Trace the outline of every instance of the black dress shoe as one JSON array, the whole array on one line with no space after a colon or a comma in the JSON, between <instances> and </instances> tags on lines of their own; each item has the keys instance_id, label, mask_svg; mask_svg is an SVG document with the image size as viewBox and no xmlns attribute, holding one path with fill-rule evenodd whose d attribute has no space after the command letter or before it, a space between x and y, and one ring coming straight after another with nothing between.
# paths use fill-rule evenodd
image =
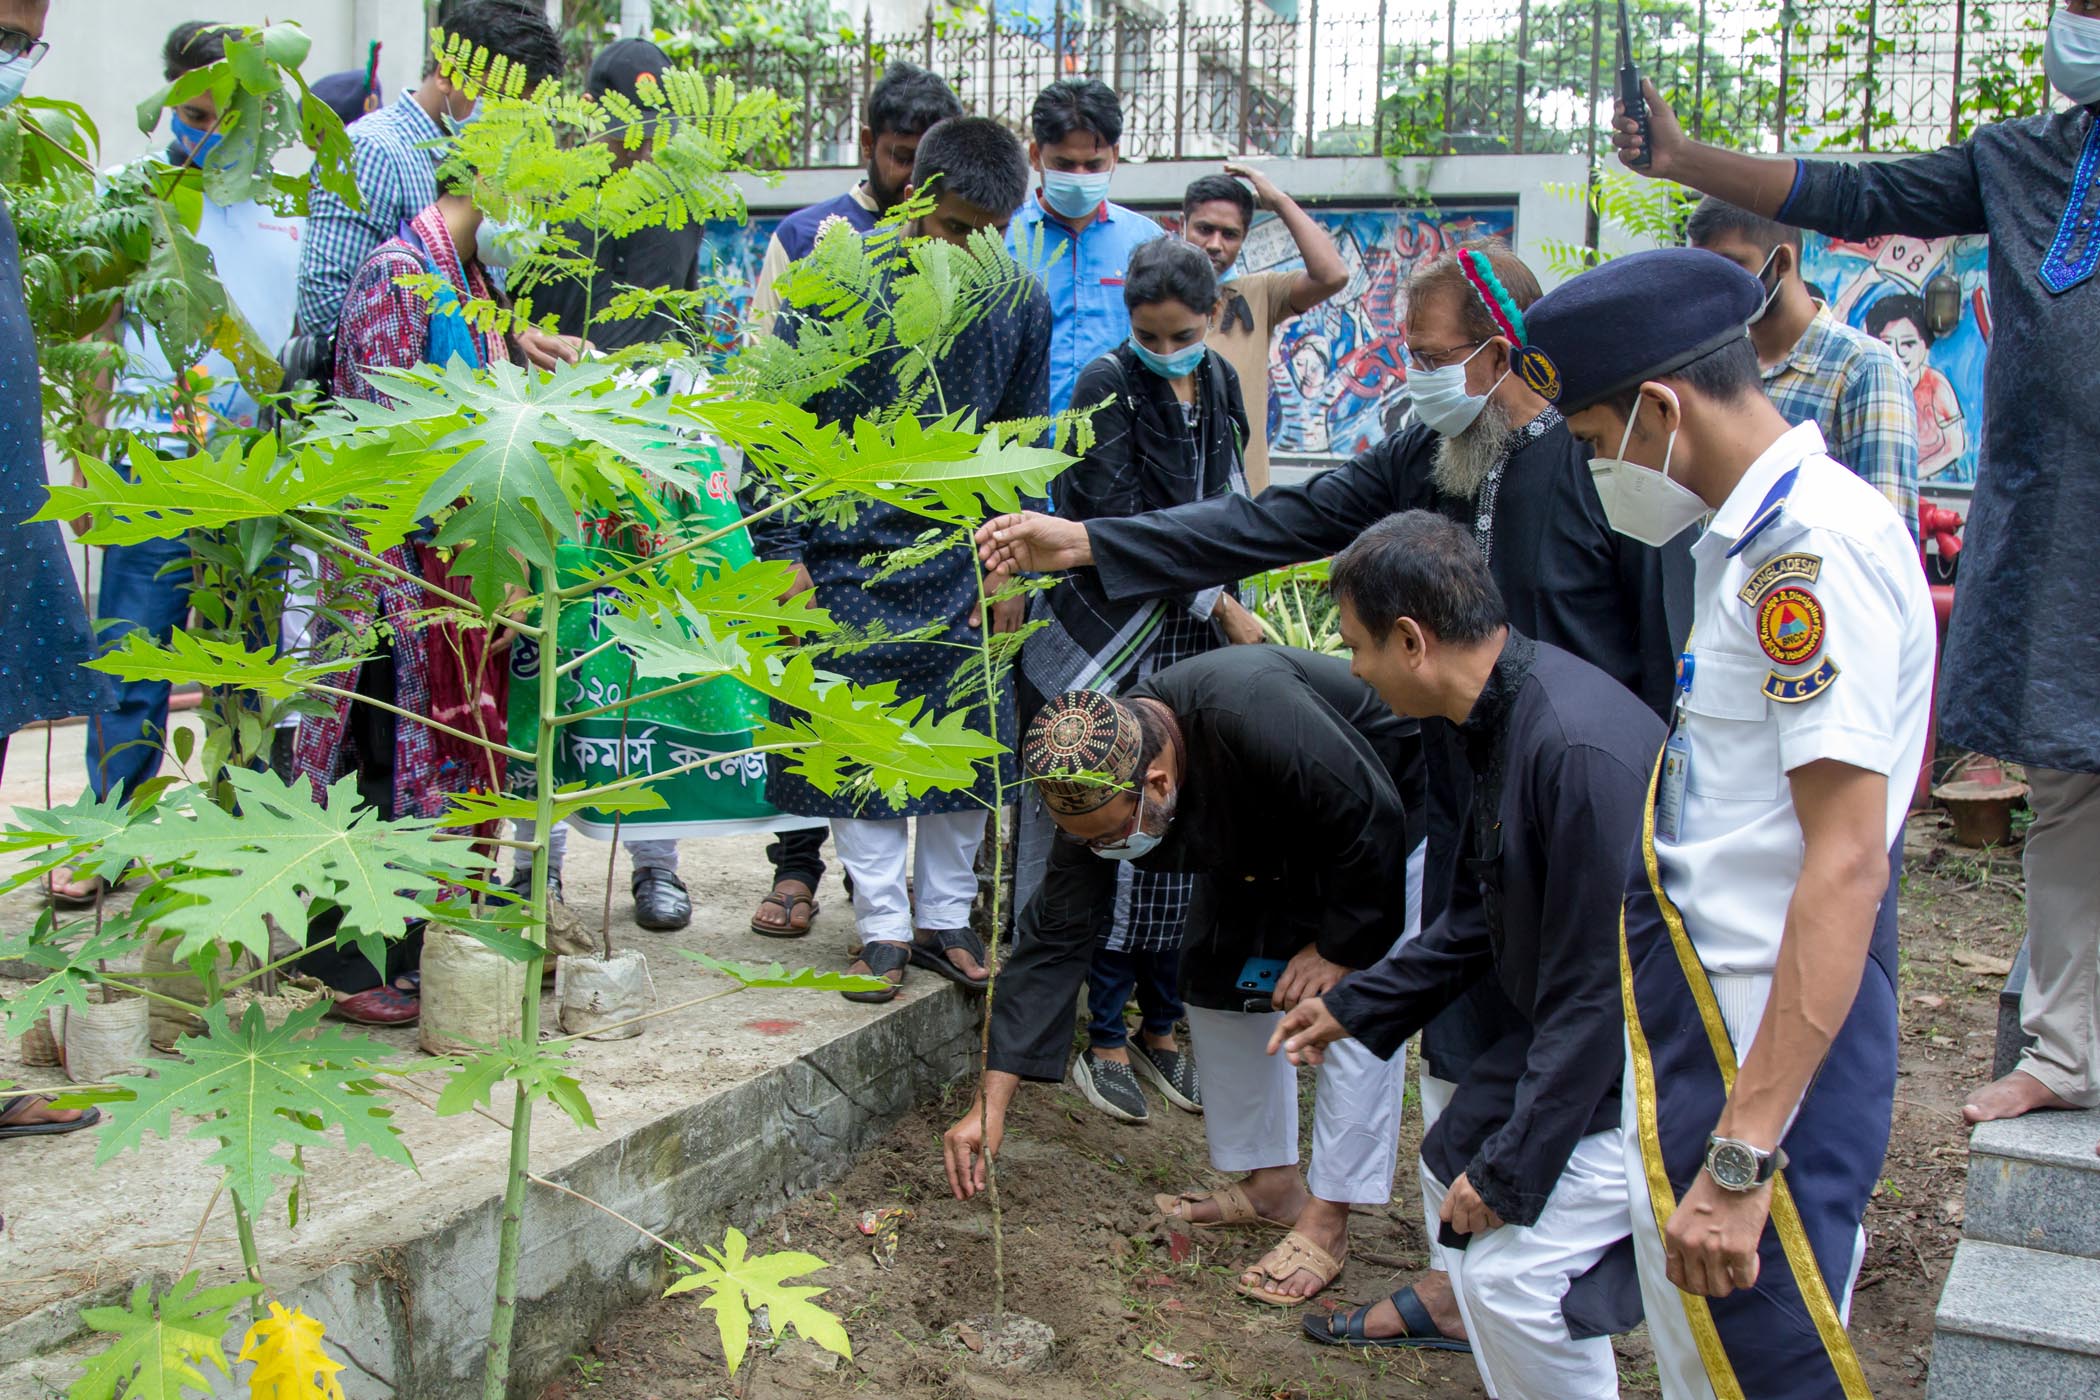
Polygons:
<instances>
[{"instance_id":1,"label":"black dress shoe","mask_svg":"<svg viewBox=\"0 0 2100 1400\"><path fill-rule=\"evenodd\" d=\"M667 931L685 928L691 922L692 908L688 891L676 873L668 869L648 868L634 871L632 878L632 889L638 926L653 931Z\"/></svg>"},{"instance_id":2,"label":"black dress shoe","mask_svg":"<svg viewBox=\"0 0 2100 1400\"><path fill-rule=\"evenodd\" d=\"M531 878L529 869L514 873L505 886L506 891L515 902L522 904L529 902ZM550 904L565 903L562 872L550 870L548 880L548 895Z\"/></svg>"}]
</instances>

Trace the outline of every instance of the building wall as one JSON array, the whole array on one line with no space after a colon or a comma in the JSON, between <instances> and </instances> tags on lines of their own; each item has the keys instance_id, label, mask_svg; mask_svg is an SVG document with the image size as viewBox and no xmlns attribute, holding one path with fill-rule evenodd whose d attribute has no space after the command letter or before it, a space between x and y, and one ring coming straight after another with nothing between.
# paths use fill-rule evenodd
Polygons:
<instances>
[{"instance_id":1,"label":"building wall","mask_svg":"<svg viewBox=\"0 0 2100 1400\"><path fill-rule=\"evenodd\" d=\"M160 51L168 31L185 20L200 19L247 24L281 21L298 22L314 43L303 70L308 79L365 65L367 43L381 41L380 80L388 100L420 80L427 33L423 0L195 0L180 4L167 0L63 0L51 6L45 34L52 50L29 78L27 93L82 103L100 130L104 160L113 163L135 158L165 141L165 130L153 137L138 131L135 105L163 85Z\"/></svg>"}]
</instances>

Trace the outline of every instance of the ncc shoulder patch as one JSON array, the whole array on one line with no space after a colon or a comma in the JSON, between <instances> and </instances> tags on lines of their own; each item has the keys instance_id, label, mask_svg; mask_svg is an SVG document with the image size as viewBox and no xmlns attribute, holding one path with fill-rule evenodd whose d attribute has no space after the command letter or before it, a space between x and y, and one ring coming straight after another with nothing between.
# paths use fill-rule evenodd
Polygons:
<instances>
[{"instance_id":1,"label":"ncc shoulder patch","mask_svg":"<svg viewBox=\"0 0 2100 1400\"><path fill-rule=\"evenodd\" d=\"M1785 553L1773 557L1755 570L1738 591L1738 596L1746 605L1755 606L1760 598L1780 583L1796 579L1812 584L1817 580L1822 562L1820 556L1804 553Z\"/></svg>"},{"instance_id":2,"label":"ncc shoulder patch","mask_svg":"<svg viewBox=\"0 0 2100 1400\"><path fill-rule=\"evenodd\" d=\"M1769 659L1782 666L1794 666L1808 661L1822 648L1825 635L1824 615L1819 601L1807 587L1789 585L1772 590L1758 606L1756 630L1760 646Z\"/></svg>"},{"instance_id":3,"label":"ncc shoulder patch","mask_svg":"<svg viewBox=\"0 0 2100 1400\"><path fill-rule=\"evenodd\" d=\"M1765 694L1774 701L1791 704L1800 703L1816 698L1833 684L1839 673L1839 669L1833 660L1826 656L1812 672L1793 677L1783 676L1775 671L1768 672L1762 687Z\"/></svg>"}]
</instances>

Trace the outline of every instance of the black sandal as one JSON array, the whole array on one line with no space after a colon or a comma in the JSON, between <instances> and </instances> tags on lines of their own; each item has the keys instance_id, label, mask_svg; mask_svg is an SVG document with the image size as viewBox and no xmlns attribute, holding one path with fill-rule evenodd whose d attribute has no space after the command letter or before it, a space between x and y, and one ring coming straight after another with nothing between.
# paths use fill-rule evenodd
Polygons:
<instances>
[{"instance_id":1,"label":"black sandal","mask_svg":"<svg viewBox=\"0 0 2100 1400\"><path fill-rule=\"evenodd\" d=\"M1470 1342L1443 1336L1411 1284L1390 1295L1406 1332L1395 1337L1373 1338L1367 1335L1368 1316L1375 1303L1340 1314L1312 1313L1302 1316L1301 1324L1305 1334L1318 1344L1356 1348L1432 1350L1471 1354Z\"/></svg>"},{"instance_id":2,"label":"black sandal","mask_svg":"<svg viewBox=\"0 0 2100 1400\"><path fill-rule=\"evenodd\" d=\"M88 1107L75 1119L52 1122L14 1121L17 1117L36 1104L54 1102L51 1096L31 1093L10 1095L0 1099L0 1139L22 1137L63 1135L90 1128L101 1121L102 1116L98 1108Z\"/></svg>"},{"instance_id":3,"label":"black sandal","mask_svg":"<svg viewBox=\"0 0 2100 1400\"><path fill-rule=\"evenodd\" d=\"M912 964L941 976L973 992L982 994L989 984L989 976L974 979L958 967L947 955L949 950L960 950L969 953L981 967L986 966L987 954L983 944L970 928L923 931L932 933L934 941L930 943L916 935L910 945L909 956Z\"/></svg>"},{"instance_id":4,"label":"black sandal","mask_svg":"<svg viewBox=\"0 0 2100 1400\"><path fill-rule=\"evenodd\" d=\"M762 936L779 939L794 939L807 936L811 931L815 919L822 910L813 895L789 893L776 889L761 898L760 908L770 905L779 907L788 922L783 926L773 926L761 923L755 917L750 924L751 931ZM809 905L809 921L798 927L792 921L798 905Z\"/></svg>"},{"instance_id":5,"label":"black sandal","mask_svg":"<svg viewBox=\"0 0 2100 1400\"><path fill-rule=\"evenodd\" d=\"M861 954L861 960L866 963L871 975L887 977L892 973L898 974L886 989L865 991L847 991L840 994L847 1000L861 1003L880 1004L892 1001L899 995L909 972L910 952L904 943L889 941L873 941L866 944Z\"/></svg>"}]
</instances>

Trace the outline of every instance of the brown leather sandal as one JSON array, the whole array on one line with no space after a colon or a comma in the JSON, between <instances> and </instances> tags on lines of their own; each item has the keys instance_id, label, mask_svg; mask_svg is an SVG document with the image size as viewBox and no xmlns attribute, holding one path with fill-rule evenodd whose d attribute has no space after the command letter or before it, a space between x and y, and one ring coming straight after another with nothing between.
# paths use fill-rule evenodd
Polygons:
<instances>
[{"instance_id":1,"label":"brown leather sandal","mask_svg":"<svg viewBox=\"0 0 2100 1400\"><path fill-rule=\"evenodd\" d=\"M1262 1226L1290 1229L1293 1222L1274 1220L1260 1215L1247 1195L1243 1183L1234 1183L1211 1191L1182 1193L1178 1195L1156 1194L1152 1201L1161 1215L1174 1222L1197 1229L1240 1228ZM1221 1211L1217 1221L1198 1221L1190 1219L1179 1210L1182 1205L1215 1202Z\"/></svg>"},{"instance_id":2,"label":"brown leather sandal","mask_svg":"<svg viewBox=\"0 0 2100 1400\"><path fill-rule=\"evenodd\" d=\"M761 923L754 917L750 925L751 931L762 936L780 939L795 939L808 935L821 907L812 895L790 893L776 889L761 898L759 907L774 906L780 908L788 923L783 927ZM809 913L807 920L798 926L794 921L796 910L800 905L808 905Z\"/></svg>"},{"instance_id":3,"label":"brown leather sandal","mask_svg":"<svg viewBox=\"0 0 2100 1400\"><path fill-rule=\"evenodd\" d=\"M1247 1272L1263 1281L1250 1284L1243 1279L1234 1281L1234 1289L1251 1300L1275 1307L1301 1307L1330 1286L1341 1273L1347 1258L1346 1247L1339 1259L1333 1256L1296 1230L1292 1230L1280 1243ZM1275 1291L1299 1271L1311 1272L1320 1282L1312 1294L1296 1295Z\"/></svg>"}]
</instances>

